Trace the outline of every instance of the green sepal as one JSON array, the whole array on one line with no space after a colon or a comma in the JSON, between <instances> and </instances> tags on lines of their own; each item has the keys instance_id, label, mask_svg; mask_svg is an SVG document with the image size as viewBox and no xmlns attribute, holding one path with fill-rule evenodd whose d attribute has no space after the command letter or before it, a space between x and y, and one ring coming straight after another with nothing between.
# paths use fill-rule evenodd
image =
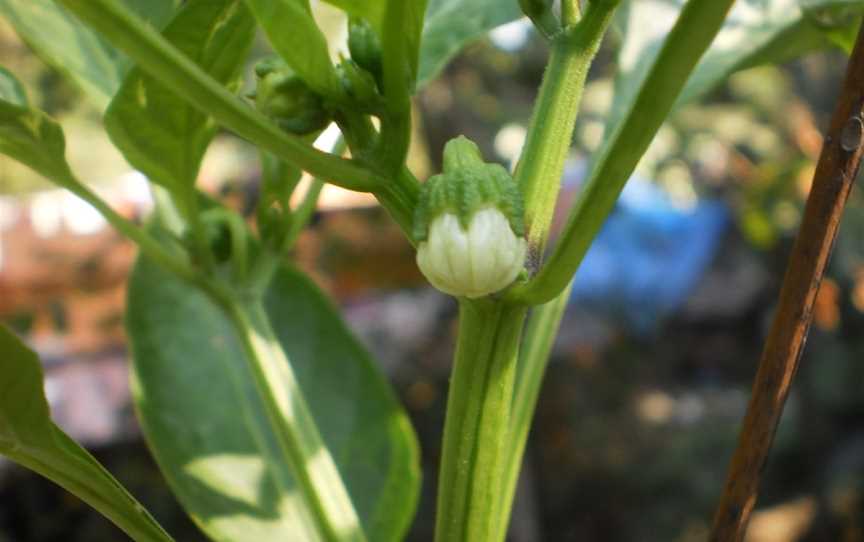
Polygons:
<instances>
[{"instance_id":1,"label":"green sepal","mask_svg":"<svg viewBox=\"0 0 864 542\"><path fill-rule=\"evenodd\" d=\"M362 112L374 114L380 113L385 104L378 90L377 84L373 76L351 59L345 59L336 67L340 82L350 103L350 107L357 107Z\"/></svg>"},{"instance_id":2,"label":"green sepal","mask_svg":"<svg viewBox=\"0 0 864 542\"><path fill-rule=\"evenodd\" d=\"M367 20L357 17L351 17L349 21L348 47L352 60L375 77L376 81L380 82L383 74L382 49L380 40L372 26Z\"/></svg>"},{"instance_id":3,"label":"green sepal","mask_svg":"<svg viewBox=\"0 0 864 542\"><path fill-rule=\"evenodd\" d=\"M255 70L258 80L254 94L255 104L258 110L275 121L284 131L297 135L304 135L324 128L332 121L332 115L326 106L322 97L313 91L281 58L275 56L264 59L256 65Z\"/></svg>"},{"instance_id":4,"label":"green sepal","mask_svg":"<svg viewBox=\"0 0 864 542\"><path fill-rule=\"evenodd\" d=\"M525 236L523 198L510 173L501 164L485 163L476 144L462 135L445 144L443 173L432 177L423 185L415 214L413 237L416 242L425 241L432 221L443 213L448 212L458 216L461 227L466 231L475 212L488 207L495 207L505 215L514 233L518 236Z\"/></svg>"}]
</instances>

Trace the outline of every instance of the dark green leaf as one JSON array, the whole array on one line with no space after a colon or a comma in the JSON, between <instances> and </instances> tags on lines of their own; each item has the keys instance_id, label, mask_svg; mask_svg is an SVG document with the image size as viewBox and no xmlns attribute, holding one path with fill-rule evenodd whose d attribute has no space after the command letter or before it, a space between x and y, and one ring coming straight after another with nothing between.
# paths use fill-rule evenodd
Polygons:
<instances>
[{"instance_id":1,"label":"dark green leaf","mask_svg":"<svg viewBox=\"0 0 864 542\"><path fill-rule=\"evenodd\" d=\"M7 70L1 70L0 75L0 138L0 152L24 164L48 178L61 182L70 178L71 174L65 158L65 139L62 129L55 121L39 110L30 107L20 83Z\"/></svg>"},{"instance_id":2,"label":"dark green leaf","mask_svg":"<svg viewBox=\"0 0 864 542\"><path fill-rule=\"evenodd\" d=\"M709 91L734 72L761 64L784 61L811 51L828 48L857 28L864 5L863 0L738 0L720 32L690 78L679 99L679 104L692 100ZM616 125L635 97L668 32L685 2L681 0L644 0L624 3L617 16L625 37L619 57L619 73L616 83L615 97L608 126Z\"/></svg>"},{"instance_id":3,"label":"dark green leaf","mask_svg":"<svg viewBox=\"0 0 864 542\"><path fill-rule=\"evenodd\" d=\"M285 462L266 458L279 456L279 451L234 332L223 314L201 293L146 262L140 260L131 279L128 318L134 357L133 387L143 426L158 461L185 507L210 536L219 540L317 540L308 520L309 516ZM266 295L268 312L326 443L347 486L365 531L373 541L401 540L413 514L419 484L415 438L406 416L365 350L354 339L328 301L308 279L295 270L281 270Z\"/></svg>"},{"instance_id":4,"label":"dark green leaf","mask_svg":"<svg viewBox=\"0 0 864 542\"><path fill-rule=\"evenodd\" d=\"M136 68L131 71L106 112L105 125L112 140L131 164L152 180L174 192L192 190L201 160L217 129L213 121L155 79ZM218 81L227 85L235 81L254 37L255 27L254 20L241 0L198 0L184 5L164 32L165 37Z\"/></svg>"},{"instance_id":5,"label":"dark green leaf","mask_svg":"<svg viewBox=\"0 0 864 542\"><path fill-rule=\"evenodd\" d=\"M106 105L119 87L130 64L127 58L86 27L64 9L51 0L0 0L0 16L4 17L13 25L20 36L53 67L68 75L101 107ZM177 4L177 0L121 0L125 5L155 26L160 27L169 19Z\"/></svg>"},{"instance_id":6,"label":"dark green leaf","mask_svg":"<svg viewBox=\"0 0 864 542\"><path fill-rule=\"evenodd\" d=\"M438 74L452 57L468 43L480 37L493 28L523 16L516 0L509 0L505 2L498 0L429 0L426 15L420 52L420 63L418 77L418 87L428 82Z\"/></svg>"},{"instance_id":7,"label":"dark green leaf","mask_svg":"<svg viewBox=\"0 0 864 542\"><path fill-rule=\"evenodd\" d=\"M327 42L317 25L310 8L309 0L246 0L269 39L274 49L311 88L323 95L332 95L339 86L334 66L331 61Z\"/></svg>"},{"instance_id":8,"label":"dark green leaf","mask_svg":"<svg viewBox=\"0 0 864 542\"><path fill-rule=\"evenodd\" d=\"M44 394L43 373L37 356L6 328L0 325L0 454L50 479L94 507L137 541L171 541L170 537L131 495L85 450L54 425L50 418L49 406Z\"/></svg>"}]
</instances>

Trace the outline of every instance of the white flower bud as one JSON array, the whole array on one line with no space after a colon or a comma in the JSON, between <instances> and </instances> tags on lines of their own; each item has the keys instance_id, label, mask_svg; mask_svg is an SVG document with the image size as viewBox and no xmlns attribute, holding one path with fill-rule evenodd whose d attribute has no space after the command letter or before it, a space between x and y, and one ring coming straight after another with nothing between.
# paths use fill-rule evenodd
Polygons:
<instances>
[{"instance_id":1,"label":"white flower bud","mask_svg":"<svg viewBox=\"0 0 864 542\"><path fill-rule=\"evenodd\" d=\"M438 289L452 295L477 298L502 290L511 284L523 269L527 250L526 239L514 233L509 219L496 207L487 207L473 213L466 232L455 213L443 212L431 222L426 240L418 244L417 262L420 269L430 282Z\"/></svg>"}]
</instances>

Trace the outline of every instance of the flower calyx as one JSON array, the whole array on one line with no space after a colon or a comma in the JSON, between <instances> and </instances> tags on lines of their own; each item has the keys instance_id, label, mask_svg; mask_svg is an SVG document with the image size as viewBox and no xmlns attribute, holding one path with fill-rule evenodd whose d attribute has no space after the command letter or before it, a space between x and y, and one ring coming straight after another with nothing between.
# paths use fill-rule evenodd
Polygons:
<instances>
[{"instance_id":1,"label":"flower calyx","mask_svg":"<svg viewBox=\"0 0 864 542\"><path fill-rule=\"evenodd\" d=\"M274 120L284 131L297 135L306 135L323 129L332 121L332 114L326 106L322 97L316 93L278 56L272 56L261 61L256 65L257 87L250 97L254 98L256 108L264 114Z\"/></svg>"},{"instance_id":2,"label":"flower calyx","mask_svg":"<svg viewBox=\"0 0 864 542\"><path fill-rule=\"evenodd\" d=\"M523 270L527 251L522 197L512 177L501 165L484 163L476 145L466 138L460 137L448 142L445 148L443 173L431 178L424 184L415 215L413 235L418 247L417 260L420 269L435 287L451 295L478 298L500 291L510 285Z\"/></svg>"}]
</instances>

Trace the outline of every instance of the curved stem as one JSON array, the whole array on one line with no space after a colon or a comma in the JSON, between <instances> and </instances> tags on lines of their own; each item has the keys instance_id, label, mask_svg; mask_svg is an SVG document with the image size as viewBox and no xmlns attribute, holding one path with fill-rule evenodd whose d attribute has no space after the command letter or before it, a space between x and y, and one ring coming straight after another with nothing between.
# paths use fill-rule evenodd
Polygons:
<instances>
[{"instance_id":1,"label":"curved stem","mask_svg":"<svg viewBox=\"0 0 864 542\"><path fill-rule=\"evenodd\" d=\"M448 400L439 482L435 541L440 542L491 542L499 539L500 523L504 522L501 495L505 458L518 345L527 308L505 304L499 300L460 300L459 336Z\"/></svg>"},{"instance_id":2,"label":"curved stem","mask_svg":"<svg viewBox=\"0 0 864 542\"><path fill-rule=\"evenodd\" d=\"M370 191L383 183L382 179L372 171L353 162L321 152L306 144L301 138L287 134L261 114L244 103L212 78L149 25L145 23L114 0L56 0L138 63L140 67L202 112L212 116L218 123L285 160L327 181L351 190Z\"/></svg>"}]
</instances>

